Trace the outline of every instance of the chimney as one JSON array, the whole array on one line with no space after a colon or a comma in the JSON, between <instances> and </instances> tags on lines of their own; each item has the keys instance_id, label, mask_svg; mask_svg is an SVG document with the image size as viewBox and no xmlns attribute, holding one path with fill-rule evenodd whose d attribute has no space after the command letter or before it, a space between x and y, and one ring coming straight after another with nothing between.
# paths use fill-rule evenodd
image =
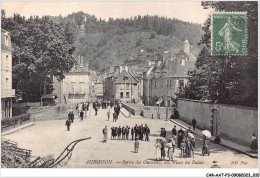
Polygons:
<instances>
[{"instance_id":1,"label":"chimney","mask_svg":"<svg viewBox=\"0 0 260 178\"><path fill-rule=\"evenodd\" d=\"M119 66L120 70L119 69L120 74L124 69L124 67L123 66Z\"/></svg>"},{"instance_id":2,"label":"chimney","mask_svg":"<svg viewBox=\"0 0 260 178\"><path fill-rule=\"evenodd\" d=\"M128 66L125 66L126 73L127 72L129 72L129 70Z\"/></svg>"},{"instance_id":3,"label":"chimney","mask_svg":"<svg viewBox=\"0 0 260 178\"><path fill-rule=\"evenodd\" d=\"M161 63L160 59L157 64L158 68L159 67Z\"/></svg>"},{"instance_id":4,"label":"chimney","mask_svg":"<svg viewBox=\"0 0 260 178\"><path fill-rule=\"evenodd\" d=\"M120 71L120 66L114 66L114 72L117 72L119 75Z\"/></svg>"},{"instance_id":5,"label":"chimney","mask_svg":"<svg viewBox=\"0 0 260 178\"><path fill-rule=\"evenodd\" d=\"M181 60L181 66L184 66L185 64L185 60Z\"/></svg>"}]
</instances>

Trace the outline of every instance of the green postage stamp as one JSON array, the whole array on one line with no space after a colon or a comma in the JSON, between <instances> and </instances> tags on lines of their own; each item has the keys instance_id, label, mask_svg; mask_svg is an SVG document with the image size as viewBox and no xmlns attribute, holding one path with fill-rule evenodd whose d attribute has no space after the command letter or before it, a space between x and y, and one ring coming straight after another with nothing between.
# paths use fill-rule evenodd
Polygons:
<instances>
[{"instance_id":1,"label":"green postage stamp","mask_svg":"<svg viewBox=\"0 0 260 178\"><path fill-rule=\"evenodd\" d=\"M218 13L213 13L211 17L212 28L211 41L211 51L212 55L247 55L247 13L245 12L216 12Z\"/></svg>"}]
</instances>

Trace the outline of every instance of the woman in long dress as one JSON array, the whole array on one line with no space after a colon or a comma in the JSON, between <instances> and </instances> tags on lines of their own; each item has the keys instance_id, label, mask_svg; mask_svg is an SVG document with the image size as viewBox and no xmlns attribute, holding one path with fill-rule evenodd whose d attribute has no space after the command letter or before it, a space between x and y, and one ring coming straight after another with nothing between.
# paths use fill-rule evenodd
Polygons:
<instances>
[{"instance_id":1,"label":"woman in long dress","mask_svg":"<svg viewBox=\"0 0 260 178\"><path fill-rule=\"evenodd\" d=\"M161 155L160 151L161 147L161 144L159 140L157 140L155 144L155 159L158 160L159 160Z\"/></svg>"},{"instance_id":2,"label":"woman in long dress","mask_svg":"<svg viewBox=\"0 0 260 178\"><path fill-rule=\"evenodd\" d=\"M161 160L165 160L166 153L165 152L165 144L162 140L161 145Z\"/></svg>"},{"instance_id":3,"label":"woman in long dress","mask_svg":"<svg viewBox=\"0 0 260 178\"><path fill-rule=\"evenodd\" d=\"M104 144L107 140L108 130L106 125L105 127L102 132L103 132L103 142Z\"/></svg>"},{"instance_id":4,"label":"woman in long dress","mask_svg":"<svg viewBox=\"0 0 260 178\"><path fill-rule=\"evenodd\" d=\"M250 147L252 151L253 152L257 152L257 139L255 135L255 133L254 133L251 139L252 142Z\"/></svg>"},{"instance_id":5,"label":"woman in long dress","mask_svg":"<svg viewBox=\"0 0 260 178\"><path fill-rule=\"evenodd\" d=\"M173 158L174 148L175 144L173 140L169 140L168 146L169 144L168 149L168 155L169 161L173 160Z\"/></svg>"}]
</instances>

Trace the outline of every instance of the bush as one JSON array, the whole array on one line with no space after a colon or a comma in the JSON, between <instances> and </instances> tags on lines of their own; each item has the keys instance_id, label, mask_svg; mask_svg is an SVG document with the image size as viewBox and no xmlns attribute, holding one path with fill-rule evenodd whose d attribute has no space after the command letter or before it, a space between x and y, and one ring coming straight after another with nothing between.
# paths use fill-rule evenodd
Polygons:
<instances>
[{"instance_id":1,"label":"bush","mask_svg":"<svg viewBox=\"0 0 260 178\"><path fill-rule=\"evenodd\" d=\"M13 116L15 117L8 118L1 120L1 123L2 127L7 127L15 124L19 122L23 122L27 120L30 120L31 115L29 112L28 114L24 114L17 116Z\"/></svg>"}]
</instances>

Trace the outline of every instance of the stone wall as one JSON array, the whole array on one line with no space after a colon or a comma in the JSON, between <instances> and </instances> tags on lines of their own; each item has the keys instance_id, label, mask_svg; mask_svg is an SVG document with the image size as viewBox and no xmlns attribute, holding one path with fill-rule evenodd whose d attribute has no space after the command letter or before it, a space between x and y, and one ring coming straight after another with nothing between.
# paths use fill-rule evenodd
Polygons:
<instances>
[{"instance_id":1,"label":"stone wall","mask_svg":"<svg viewBox=\"0 0 260 178\"><path fill-rule=\"evenodd\" d=\"M250 146L252 134L254 133L258 136L258 112L257 108L252 108L246 107L217 104L203 102L199 101L179 99L178 102L177 107L181 119L190 124L193 117L196 119L198 128L202 129L206 129L212 131L213 126L215 117L213 115L213 111L217 112L218 122L218 137L228 139L244 145Z\"/></svg>"}]
</instances>

